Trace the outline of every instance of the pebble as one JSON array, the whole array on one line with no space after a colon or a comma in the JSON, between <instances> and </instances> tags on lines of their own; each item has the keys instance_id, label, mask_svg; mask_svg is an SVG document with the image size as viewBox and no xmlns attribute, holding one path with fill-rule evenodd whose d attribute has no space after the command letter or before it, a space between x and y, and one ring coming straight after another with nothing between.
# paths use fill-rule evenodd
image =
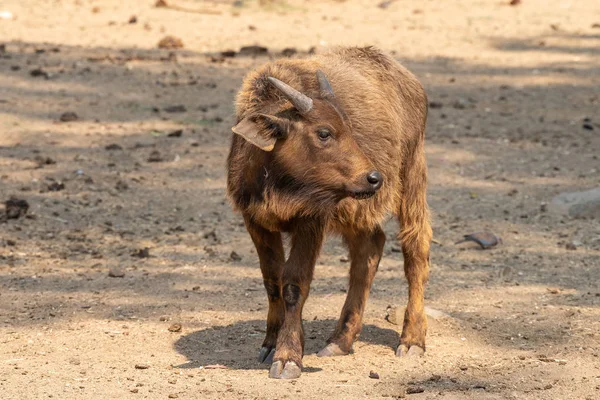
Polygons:
<instances>
[{"instance_id":1,"label":"pebble","mask_svg":"<svg viewBox=\"0 0 600 400\"><path fill-rule=\"evenodd\" d=\"M47 186L47 189L50 191L60 191L64 189L65 189L65 187L64 183L60 182L53 182Z\"/></svg>"},{"instance_id":2,"label":"pebble","mask_svg":"<svg viewBox=\"0 0 600 400\"><path fill-rule=\"evenodd\" d=\"M380 377L378 373L374 371L371 370L369 373L369 378L374 379L380 379Z\"/></svg>"},{"instance_id":3,"label":"pebble","mask_svg":"<svg viewBox=\"0 0 600 400\"><path fill-rule=\"evenodd\" d=\"M118 144L112 143L114 144L110 144L106 146L105 145L105 150L109 151L118 150L123 150L122 146L121 146Z\"/></svg>"},{"instance_id":4,"label":"pebble","mask_svg":"<svg viewBox=\"0 0 600 400\"><path fill-rule=\"evenodd\" d=\"M415 394L422 393L426 390L422 387L418 386L413 386L415 387L411 387L407 388L406 393L409 394Z\"/></svg>"},{"instance_id":5,"label":"pebble","mask_svg":"<svg viewBox=\"0 0 600 400\"><path fill-rule=\"evenodd\" d=\"M268 48L263 46L253 45L255 46L245 46L240 49L239 54L243 56L255 56L264 55L268 54Z\"/></svg>"},{"instance_id":6,"label":"pebble","mask_svg":"<svg viewBox=\"0 0 600 400\"><path fill-rule=\"evenodd\" d=\"M577 192L564 192L554 197L548 207L549 211L559 214L567 215L574 218L596 218L600 219L600 187L599 187L585 191Z\"/></svg>"},{"instance_id":7,"label":"pebble","mask_svg":"<svg viewBox=\"0 0 600 400\"><path fill-rule=\"evenodd\" d=\"M110 277L117 278L121 278L125 276L125 271L122 269L118 267L114 267L109 270L108 275Z\"/></svg>"},{"instance_id":8,"label":"pebble","mask_svg":"<svg viewBox=\"0 0 600 400\"><path fill-rule=\"evenodd\" d=\"M79 120L79 116L74 112L70 111L69 112L65 112L62 114L61 115L59 119L62 122L71 122Z\"/></svg>"},{"instance_id":9,"label":"pebble","mask_svg":"<svg viewBox=\"0 0 600 400\"><path fill-rule=\"evenodd\" d=\"M26 214L29 208L29 204L26 200L18 199L10 199L5 202L5 213L7 219L16 219Z\"/></svg>"},{"instance_id":10,"label":"pebble","mask_svg":"<svg viewBox=\"0 0 600 400\"><path fill-rule=\"evenodd\" d=\"M183 130L181 129L170 132L170 133L167 134L167 137L176 138L178 138L182 136L183 132Z\"/></svg>"},{"instance_id":11,"label":"pebble","mask_svg":"<svg viewBox=\"0 0 600 400\"><path fill-rule=\"evenodd\" d=\"M165 37L161 39L158 43L158 48L163 49L179 49L184 47L182 40L174 36L165 36Z\"/></svg>"},{"instance_id":12,"label":"pebble","mask_svg":"<svg viewBox=\"0 0 600 400\"><path fill-rule=\"evenodd\" d=\"M144 247L146 248L135 250L132 254L133 257L144 258L149 258L150 256L150 250L148 247Z\"/></svg>"}]
</instances>

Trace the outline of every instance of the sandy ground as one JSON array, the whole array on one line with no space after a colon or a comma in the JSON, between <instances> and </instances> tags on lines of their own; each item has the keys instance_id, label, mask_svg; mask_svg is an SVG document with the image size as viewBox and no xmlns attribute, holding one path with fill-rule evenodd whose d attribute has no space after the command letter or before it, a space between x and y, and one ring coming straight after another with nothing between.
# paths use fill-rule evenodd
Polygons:
<instances>
[{"instance_id":1,"label":"sandy ground","mask_svg":"<svg viewBox=\"0 0 600 400\"><path fill-rule=\"evenodd\" d=\"M152 7L153 0L1 1L0 5L15 17L0 21L0 201L12 196L29 202L28 216L0 222L0 399L278 399L283 398L600 399L600 230L598 221L569 219L547 213L545 206L558 192L600 187L600 2L595 0L561 1L524 0L516 7L505 1L395 1L383 10L374 1L250 2L239 8L229 2L169 1L195 11L200 8L221 12L217 15ZM296 381L269 381L266 368L255 361L265 331L266 301L255 252L239 216L233 213L225 198L225 162L233 116L233 98L245 72L294 47L298 57L338 44L373 44L391 52L422 79L431 99L427 149L430 172L429 202L434 214L433 262L426 305L445 314L430 321L427 356L414 361L394 358L399 327L385 320L387 305L404 306L407 293L393 221L386 225L388 242L366 311L364 331L351 356L322 360L315 356L333 328L345 296L347 270L346 253L338 239L329 239L319 260L304 317L307 336L304 374ZM503 245L485 252L470 245L453 245L463 234L486 229L503 237ZM268 55L223 58L219 52L248 45L268 46ZM184 49L159 50L156 43L168 34L182 39ZM75 112L76 121L59 121L64 112ZM182 129L179 138L168 135ZM370 370L381 378L369 379Z\"/></svg>"}]
</instances>

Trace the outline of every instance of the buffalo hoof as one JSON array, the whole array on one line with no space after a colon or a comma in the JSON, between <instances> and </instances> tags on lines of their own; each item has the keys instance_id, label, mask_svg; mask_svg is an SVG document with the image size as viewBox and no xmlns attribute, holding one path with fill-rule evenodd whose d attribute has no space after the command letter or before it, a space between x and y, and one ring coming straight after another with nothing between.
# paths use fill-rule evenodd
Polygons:
<instances>
[{"instance_id":1,"label":"buffalo hoof","mask_svg":"<svg viewBox=\"0 0 600 400\"><path fill-rule=\"evenodd\" d=\"M283 361L275 361L272 365L269 372L269 377L276 379L296 379L300 377L301 373L301 367L297 365L294 361L290 361L286 362L284 367Z\"/></svg>"},{"instance_id":2,"label":"buffalo hoof","mask_svg":"<svg viewBox=\"0 0 600 400\"><path fill-rule=\"evenodd\" d=\"M404 344L400 344L396 352L396 356L405 358L408 357L420 357L424 355L425 351L422 347L415 345L413 345L409 347L408 346Z\"/></svg>"},{"instance_id":3,"label":"buffalo hoof","mask_svg":"<svg viewBox=\"0 0 600 400\"><path fill-rule=\"evenodd\" d=\"M341 356L346 355L349 353L344 351L336 344L334 343L329 343L327 346L317 353L318 358L319 357L324 357Z\"/></svg>"},{"instance_id":4,"label":"buffalo hoof","mask_svg":"<svg viewBox=\"0 0 600 400\"><path fill-rule=\"evenodd\" d=\"M273 357L275 352L275 348L265 347L261 347L258 358L259 363L268 364L272 363L273 361Z\"/></svg>"}]
</instances>

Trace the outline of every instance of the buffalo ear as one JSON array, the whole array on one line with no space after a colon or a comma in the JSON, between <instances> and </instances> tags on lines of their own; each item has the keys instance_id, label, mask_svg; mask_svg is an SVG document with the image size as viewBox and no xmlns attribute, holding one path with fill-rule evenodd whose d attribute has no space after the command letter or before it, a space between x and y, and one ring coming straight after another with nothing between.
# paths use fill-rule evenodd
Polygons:
<instances>
[{"instance_id":1,"label":"buffalo ear","mask_svg":"<svg viewBox=\"0 0 600 400\"><path fill-rule=\"evenodd\" d=\"M277 139L285 137L288 129L288 123L284 119L271 115L263 114L259 114L254 116L246 117L233 127L232 131L239 135L252 144L265 151L272 151L275 145Z\"/></svg>"},{"instance_id":2,"label":"buffalo ear","mask_svg":"<svg viewBox=\"0 0 600 400\"><path fill-rule=\"evenodd\" d=\"M272 151L275 145L276 137L265 132L261 123L254 117L246 117L237 124L231 130L252 144L265 151Z\"/></svg>"}]
</instances>

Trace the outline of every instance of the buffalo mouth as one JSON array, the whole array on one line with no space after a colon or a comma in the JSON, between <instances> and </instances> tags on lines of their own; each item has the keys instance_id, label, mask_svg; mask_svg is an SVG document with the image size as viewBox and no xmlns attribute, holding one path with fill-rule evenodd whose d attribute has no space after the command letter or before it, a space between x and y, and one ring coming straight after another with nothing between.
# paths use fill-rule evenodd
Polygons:
<instances>
[{"instance_id":1,"label":"buffalo mouth","mask_svg":"<svg viewBox=\"0 0 600 400\"><path fill-rule=\"evenodd\" d=\"M369 198L375 195L376 191L377 190L371 190L367 191L353 191L349 192L349 193L352 198L360 200Z\"/></svg>"}]
</instances>

